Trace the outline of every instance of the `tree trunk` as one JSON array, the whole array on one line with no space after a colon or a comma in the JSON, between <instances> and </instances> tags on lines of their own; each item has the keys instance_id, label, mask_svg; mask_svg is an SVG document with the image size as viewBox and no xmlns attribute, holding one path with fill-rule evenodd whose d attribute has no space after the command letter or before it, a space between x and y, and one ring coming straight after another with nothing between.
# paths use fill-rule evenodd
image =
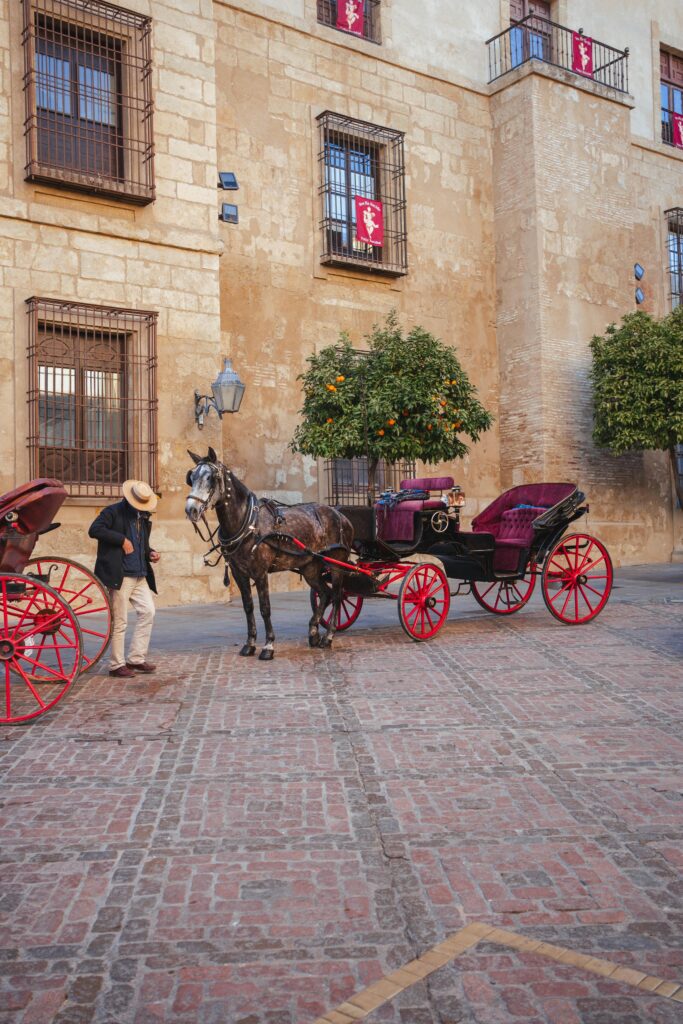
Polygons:
<instances>
[{"instance_id":1,"label":"tree trunk","mask_svg":"<svg viewBox=\"0 0 683 1024\"><path fill-rule=\"evenodd\" d=\"M379 460L376 458L372 458L368 457L368 474L367 495L368 505L373 507L375 500L376 478L376 473Z\"/></svg>"},{"instance_id":2,"label":"tree trunk","mask_svg":"<svg viewBox=\"0 0 683 1024\"><path fill-rule=\"evenodd\" d=\"M674 487L678 500L679 505L683 510L683 481L678 471L676 451L676 446L672 443L668 449L670 462L673 475Z\"/></svg>"}]
</instances>

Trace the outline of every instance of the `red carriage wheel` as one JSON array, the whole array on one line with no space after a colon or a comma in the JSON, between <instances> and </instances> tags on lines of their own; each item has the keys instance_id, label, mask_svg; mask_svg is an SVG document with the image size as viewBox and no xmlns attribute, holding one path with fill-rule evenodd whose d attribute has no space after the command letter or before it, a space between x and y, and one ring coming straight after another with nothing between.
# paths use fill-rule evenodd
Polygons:
<instances>
[{"instance_id":1,"label":"red carriage wheel","mask_svg":"<svg viewBox=\"0 0 683 1024\"><path fill-rule=\"evenodd\" d=\"M488 611L500 615L509 615L521 609L529 600L534 590L536 582L535 564L531 562L522 578L510 580L498 580L491 582L471 582L471 588L472 594L479 605Z\"/></svg>"},{"instance_id":2,"label":"red carriage wheel","mask_svg":"<svg viewBox=\"0 0 683 1024\"><path fill-rule=\"evenodd\" d=\"M450 595L448 582L442 570L432 564L426 563L413 567L406 575L401 584L398 595L398 609L401 626L410 637L417 641L425 641L435 636L442 626L447 617L450 605Z\"/></svg>"},{"instance_id":3,"label":"red carriage wheel","mask_svg":"<svg viewBox=\"0 0 683 1024\"><path fill-rule=\"evenodd\" d=\"M343 591L336 627L336 631L343 631L349 628L359 616L363 605L363 596ZM328 630L334 608L330 603L320 621L323 626ZM314 612L318 606L318 593L311 589L310 594L311 606Z\"/></svg>"},{"instance_id":4,"label":"red carriage wheel","mask_svg":"<svg viewBox=\"0 0 683 1024\"><path fill-rule=\"evenodd\" d=\"M112 619L111 604L107 589L86 567L72 560L59 557L33 557L27 564L25 572L39 577L60 594L76 614L82 634L82 672L92 669L104 654L110 639Z\"/></svg>"},{"instance_id":5,"label":"red carriage wheel","mask_svg":"<svg viewBox=\"0 0 683 1024\"><path fill-rule=\"evenodd\" d=\"M542 575L542 586L544 601L549 611L561 622L567 624L582 624L592 620L601 612L610 596L613 580L613 570L609 553L600 541L590 535L574 534L565 537L553 548L546 558Z\"/></svg>"},{"instance_id":6,"label":"red carriage wheel","mask_svg":"<svg viewBox=\"0 0 683 1024\"><path fill-rule=\"evenodd\" d=\"M82 641L77 615L57 591L37 579L28 576L2 573L0 577L0 724L14 724L34 718L53 707L65 694L79 673L82 657Z\"/></svg>"}]
</instances>

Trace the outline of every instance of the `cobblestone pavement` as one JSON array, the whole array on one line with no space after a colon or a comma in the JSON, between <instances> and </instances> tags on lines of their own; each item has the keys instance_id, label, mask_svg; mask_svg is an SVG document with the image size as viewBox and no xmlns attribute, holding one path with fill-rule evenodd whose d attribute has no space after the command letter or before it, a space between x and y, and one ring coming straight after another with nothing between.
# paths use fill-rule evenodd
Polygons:
<instances>
[{"instance_id":1,"label":"cobblestone pavement","mask_svg":"<svg viewBox=\"0 0 683 1024\"><path fill-rule=\"evenodd\" d=\"M599 620L574 629L557 624L538 602L511 618L496 618L457 601L443 632L430 644L413 644L400 630L393 606L378 602L326 653L305 646L306 603L302 595L276 596L277 657L271 664L237 657L244 627L238 608L160 612L156 634L160 671L130 683L95 674L82 679L52 712L23 727L1 731L0 907L2 911L0 1021L21 1024L305 1024L472 921L495 925L678 982L683 981L683 782L682 777L683 603L668 600L680 575L660 587L627 575ZM681 1024L683 1005L560 963L485 942L407 990L367 1019L398 1024L509 1024Z\"/></svg>"}]
</instances>

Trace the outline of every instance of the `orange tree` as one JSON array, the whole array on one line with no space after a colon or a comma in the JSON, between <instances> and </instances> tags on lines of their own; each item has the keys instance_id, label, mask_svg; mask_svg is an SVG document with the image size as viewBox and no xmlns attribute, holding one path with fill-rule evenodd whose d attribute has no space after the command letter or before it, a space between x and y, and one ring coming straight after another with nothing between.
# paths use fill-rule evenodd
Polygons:
<instances>
[{"instance_id":1,"label":"orange tree","mask_svg":"<svg viewBox=\"0 0 683 1024\"><path fill-rule=\"evenodd\" d=\"M294 451L326 459L368 457L368 502L374 501L376 472L379 461L419 460L429 465L462 457L469 450L464 438L474 441L492 424L492 417L478 399L476 391L451 348L417 325L405 336L394 311L366 337L367 351L354 351L347 335L342 333L337 345L328 346L308 359L309 369L299 377L303 382L304 403L291 446Z\"/></svg>"},{"instance_id":2,"label":"orange tree","mask_svg":"<svg viewBox=\"0 0 683 1024\"><path fill-rule=\"evenodd\" d=\"M677 497L683 508L683 491L676 464L676 446L683 443L683 307L679 307L663 319L658 321L648 314L640 311L624 316L620 325L609 325L604 336L594 336L591 342L592 357L591 380L593 386L594 418L593 438L597 445L609 449L615 456L630 451L659 450L668 451Z\"/></svg>"}]
</instances>

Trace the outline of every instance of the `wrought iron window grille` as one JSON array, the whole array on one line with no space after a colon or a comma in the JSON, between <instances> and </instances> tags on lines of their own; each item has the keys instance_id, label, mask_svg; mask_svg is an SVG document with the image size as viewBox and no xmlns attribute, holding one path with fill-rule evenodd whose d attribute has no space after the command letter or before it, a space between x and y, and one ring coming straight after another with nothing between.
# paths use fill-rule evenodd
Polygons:
<instances>
[{"instance_id":1,"label":"wrought iron window grille","mask_svg":"<svg viewBox=\"0 0 683 1024\"><path fill-rule=\"evenodd\" d=\"M154 201L153 136L153 107L151 83L151 19L101 0L21 0L24 19L23 35L25 111L24 127L27 149L26 178L121 199L141 205Z\"/></svg>"},{"instance_id":2,"label":"wrought iron window grille","mask_svg":"<svg viewBox=\"0 0 683 1024\"><path fill-rule=\"evenodd\" d=\"M327 111L318 116L319 134L319 187L322 241L321 262L383 272L395 276L407 274L407 246L404 145L404 133ZM381 245L373 245L358 239L355 207L355 198L381 202L383 222L383 240Z\"/></svg>"},{"instance_id":3,"label":"wrought iron window grille","mask_svg":"<svg viewBox=\"0 0 683 1024\"><path fill-rule=\"evenodd\" d=\"M538 15L531 15L512 23L510 27L487 41L489 74L488 81L492 82L532 59L536 59L583 77L573 66L573 30ZM592 50L593 70L588 79L622 93L628 93L628 49L622 51L592 38Z\"/></svg>"},{"instance_id":4,"label":"wrought iron window grille","mask_svg":"<svg viewBox=\"0 0 683 1024\"><path fill-rule=\"evenodd\" d=\"M153 488L157 488L157 469L156 312L138 311L33 297L27 300L29 323L28 366L29 455L31 476L60 478L74 497L118 496L121 483L127 478L145 479Z\"/></svg>"},{"instance_id":5,"label":"wrought iron window grille","mask_svg":"<svg viewBox=\"0 0 683 1024\"><path fill-rule=\"evenodd\" d=\"M365 456L351 459L333 459L325 461L325 472L327 484L327 499L330 504L367 506L368 460ZM403 461L391 464L381 460L377 467L375 483L377 495L386 489L399 490L401 480L415 478L415 463L411 461Z\"/></svg>"},{"instance_id":6,"label":"wrought iron window grille","mask_svg":"<svg viewBox=\"0 0 683 1024\"><path fill-rule=\"evenodd\" d=\"M669 290L671 309L675 309L683 303L683 208L672 208L664 212L667 224L667 249Z\"/></svg>"},{"instance_id":7,"label":"wrought iron window grille","mask_svg":"<svg viewBox=\"0 0 683 1024\"><path fill-rule=\"evenodd\" d=\"M342 29L337 29L337 11L338 3L344 3L344 0L317 0L317 19L319 23L332 27L338 30L375 43L381 43L380 9L380 0L365 0L364 5L362 36L358 36L354 33L349 33Z\"/></svg>"}]
</instances>

